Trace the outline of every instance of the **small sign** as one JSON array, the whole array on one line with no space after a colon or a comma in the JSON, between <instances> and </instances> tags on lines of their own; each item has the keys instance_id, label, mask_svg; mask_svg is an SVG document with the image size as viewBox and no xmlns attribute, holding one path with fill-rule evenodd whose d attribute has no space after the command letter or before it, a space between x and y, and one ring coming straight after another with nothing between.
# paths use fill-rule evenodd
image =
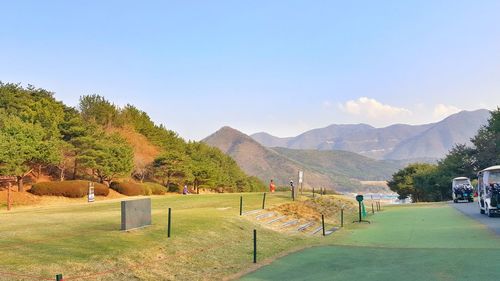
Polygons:
<instances>
[{"instance_id":1,"label":"small sign","mask_svg":"<svg viewBox=\"0 0 500 281\"><path fill-rule=\"evenodd\" d=\"M93 202L95 201L94 184L95 183L89 182L88 193L88 202Z\"/></svg>"},{"instance_id":2,"label":"small sign","mask_svg":"<svg viewBox=\"0 0 500 281\"><path fill-rule=\"evenodd\" d=\"M364 200L364 196L362 195L358 195L357 194L356 199L358 202L362 202Z\"/></svg>"},{"instance_id":3,"label":"small sign","mask_svg":"<svg viewBox=\"0 0 500 281\"><path fill-rule=\"evenodd\" d=\"M303 171L299 171L299 184L303 182Z\"/></svg>"}]
</instances>

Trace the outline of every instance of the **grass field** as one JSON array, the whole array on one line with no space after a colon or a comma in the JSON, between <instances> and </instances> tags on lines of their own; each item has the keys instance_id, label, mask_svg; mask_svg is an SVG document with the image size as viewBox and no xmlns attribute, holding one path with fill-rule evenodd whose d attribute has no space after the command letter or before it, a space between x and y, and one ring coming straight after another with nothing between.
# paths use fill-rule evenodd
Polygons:
<instances>
[{"instance_id":1,"label":"grass field","mask_svg":"<svg viewBox=\"0 0 500 281\"><path fill-rule=\"evenodd\" d=\"M435 280L500 280L500 239L482 225L466 217L446 204L426 204L399 207L394 207L371 218L372 224L349 229L339 233L334 246L318 247L306 250L284 257L241 279L245 281L268 280Z\"/></svg>"},{"instance_id":2,"label":"grass field","mask_svg":"<svg viewBox=\"0 0 500 281\"><path fill-rule=\"evenodd\" d=\"M153 225L144 229L128 232L120 232L120 199L91 203L67 203L62 206L50 206L17 208L10 212L0 211L0 280L54 280L55 274L62 273L67 280L219 280L248 268L252 265L252 230L257 227L259 242L259 260L263 260L295 248L330 243L333 238L309 237L300 234L288 235L255 226L252 222L239 216L239 194L207 194L187 196L172 195L152 197L153 213ZM244 206L245 210L258 209L261 205L262 194L244 194ZM277 193L267 196L267 206L274 205L290 201L288 194ZM172 238L167 239L167 210L170 206L173 211Z\"/></svg>"}]
</instances>

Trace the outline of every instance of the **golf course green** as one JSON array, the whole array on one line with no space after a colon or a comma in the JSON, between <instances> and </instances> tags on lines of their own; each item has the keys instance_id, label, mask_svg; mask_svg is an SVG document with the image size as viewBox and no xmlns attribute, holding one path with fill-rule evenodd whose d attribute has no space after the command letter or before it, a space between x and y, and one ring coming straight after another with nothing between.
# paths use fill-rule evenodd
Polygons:
<instances>
[{"instance_id":1,"label":"golf course green","mask_svg":"<svg viewBox=\"0 0 500 281\"><path fill-rule=\"evenodd\" d=\"M386 211L369 218L372 223L358 226L339 232L334 245L311 248L276 260L271 264L241 278L245 281L268 280L415 280L500 280L500 239L483 225L463 215L447 204L418 204L416 205L391 207Z\"/></svg>"}]
</instances>

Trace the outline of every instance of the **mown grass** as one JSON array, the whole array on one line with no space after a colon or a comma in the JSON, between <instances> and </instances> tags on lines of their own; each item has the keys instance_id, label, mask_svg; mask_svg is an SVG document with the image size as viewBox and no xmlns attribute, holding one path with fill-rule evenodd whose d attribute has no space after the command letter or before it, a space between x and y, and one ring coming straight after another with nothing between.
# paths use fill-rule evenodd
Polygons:
<instances>
[{"instance_id":1,"label":"mown grass","mask_svg":"<svg viewBox=\"0 0 500 281\"><path fill-rule=\"evenodd\" d=\"M262 228L239 216L239 194L206 194L189 196L169 195L152 197L153 217L153 225L143 229L127 232L120 231L120 204L118 200L37 208L25 208L8 212L0 210L0 254L2 261L0 265L0 280L34 280L29 276L9 275L9 273L37 276L51 279L57 273L63 273L66 280L219 280L250 267L252 260L252 230L257 227L259 246L258 260L263 260L297 247L330 243L333 238L311 237L300 234L288 235ZM262 194L244 194L244 210L260 209ZM284 203L290 201L288 194L277 193L267 195L267 206ZM173 215L172 238L167 238L167 209L172 207Z\"/></svg>"},{"instance_id":2,"label":"mown grass","mask_svg":"<svg viewBox=\"0 0 500 281\"><path fill-rule=\"evenodd\" d=\"M302 251L277 260L272 264L242 278L249 281L264 280L371 280L498 280L500 269L497 262L500 258L500 239L482 225L458 212L450 206L443 204L425 204L402 207L394 207L387 211L371 217L372 225L362 225L340 232L334 242L337 246L319 247Z\"/></svg>"}]
</instances>

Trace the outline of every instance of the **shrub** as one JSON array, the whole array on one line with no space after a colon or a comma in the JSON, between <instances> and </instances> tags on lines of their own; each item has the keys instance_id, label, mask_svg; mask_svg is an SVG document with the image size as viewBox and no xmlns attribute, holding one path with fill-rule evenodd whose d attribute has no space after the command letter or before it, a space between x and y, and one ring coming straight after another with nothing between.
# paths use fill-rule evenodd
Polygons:
<instances>
[{"instance_id":1,"label":"shrub","mask_svg":"<svg viewBox=\"0 0 500 281\"><path fill-rule=\"evenodd\" d=\"M150 182L143 183L143 185L146 190L146 194L147 193L155 195L162 195L166 194L167 190L166 187L160 184L151 182Z\"/></svg>"},{"instance_id":2,"label":"shrub","mask_svg":"<svg viewBox=\"0 0 500 281\"><path fill-rule=\"evenodd\" d=\"M88 187L89 181L79 180L69 180L71 181L53 182L44 182L33 185L31 189L31 193L42 196L44 195L55 196L61 196L73 198L80 198L88 195ZM109 193L109 187L103 184L98 183L94 183L94 192L96 196L107 196Z\"/></svg>"},{"instance_id":3,"label":"shrub","mask_svg":"<svg viewBox=\"0 0 500 281\"><path fill-rule=\"evenodd\" d=\"M124 195L130 196L147 195L147 191L144 187L144 186L138 183L128 182L112 182L110 186L110 188Z\"/></svg>"}]
</instances>

